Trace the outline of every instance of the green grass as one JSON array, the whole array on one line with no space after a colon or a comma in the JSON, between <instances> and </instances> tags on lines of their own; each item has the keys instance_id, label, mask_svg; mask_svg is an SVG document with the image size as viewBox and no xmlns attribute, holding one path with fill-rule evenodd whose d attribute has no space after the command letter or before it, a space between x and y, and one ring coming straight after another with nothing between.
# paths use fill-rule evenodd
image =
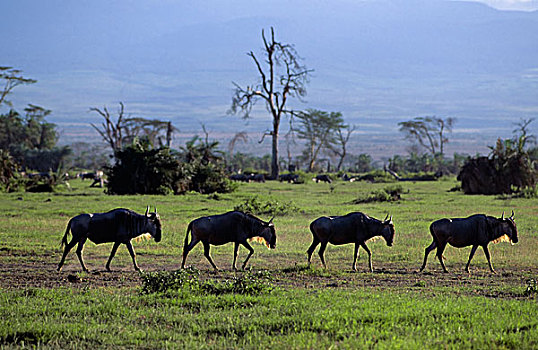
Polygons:
<instances>
[{"instance_id":1,"label":"green grass","mask_svg":"<svg viewBox=\"0 0 538 350\"><path fill-rule=\"evenodd\" d=\"M436 182L403 183L402 199L395 202L352 204L356 198L384 188L386 184L336 182L332 184L291 184L276 182L261 184L242 184L236 193L211 196L190 193L184 196L109 196L79 180L72 181L73 191L49 194L27 193L0 194L0 280L14 283L0 282L0 347L32 346L59 348L101 347L186 348L482 348L520 349L538 347L537 293L526 281L538 279L538 200L525 198L509 199L492 196L470 196L448 191L458 183L453 179ZM233 255L232 244L210 248L217 265L226 271L214 274L205 258L200 244L189 255L187 263L198 268L201 283L213 286L198 289L178 288L161 293L142 294L143 280L133 271L129 253L121 247L111 265L116 272L109 274L102 272L112 245L85 244L86 266L99 274L82 274L73 250L68 257L62 274L54 272L61 255L59 244L69 218L81 213L103 212L118 207L125 207L143 213L147 205L156 206L163 221L163 240L159 244L151 240L134 243L139 265L152 273L179 269L186 226L194 218L225 212L255 197L264 202L286 203L298 209L276 216L277 248L271 251L260 245L254 245L255 253L248 264L254 273L260 271L271 276L271 288L245 295L230 286L247 273L230 271ZM514 209L521 243L489 245L497 275L490 275L483 252L477 251L471 265L472 275L462 273L470 248L446 248L445 255L449 274L444 274L432 253L425 274L414 273L421 265L425 247L432 242L428 227L431 222L442 217L463 217L477 213L500 216L503 210L508 214ZM361 211L380 219L391 213L396 229L394 247L387 247L382 239L368 243L373 255L374 274L367 272L367 255L361 250L357 273L351 272L353 246L329 246L325 255L329 268L322 269L316 251L310 269L306 265L306 250L311 243L310 222L321 215L341 215L353 211ZM68 283L65 277L72 274L80 277L81 283ZM246 255L246 250L240 248L239 263Z\"/></svg>"},{"instance_id":2,"label":"green grass","mask_svg":"<svg viewBox=\"0 0 538 350\"><path fill-rule=\"evenodd\" d=\"M476 297L435 296L412 292L394 294L389 291L357 290L307 290L301 289L281 290L257 296L236 294L216 295L191 295L187 293L144 295L111 289L70 290L62 288L54 290L43 289L5 292L0 295L0 340L3 344L65 346L89 347L109 345L129 347L160 348L170 347L219 348L327 348L331 346L350 348L378 347L383 348L530 348L538 346L537 303L517 300L498 300Z\"/></svg>"}]
</instances>

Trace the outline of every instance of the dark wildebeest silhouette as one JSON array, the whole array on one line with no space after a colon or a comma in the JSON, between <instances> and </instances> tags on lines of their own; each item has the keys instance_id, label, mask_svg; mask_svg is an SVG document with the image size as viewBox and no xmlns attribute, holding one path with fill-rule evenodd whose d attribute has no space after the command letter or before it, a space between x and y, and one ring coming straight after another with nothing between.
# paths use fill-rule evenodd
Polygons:
<instances>
[{"instance_id":1,"label":"dark wildebeest silhouette","mask_svg":"<svg viewBox=\"0 0 538 350\"><path fill-rule=\"evenodd\" d=\"M332 183L332 180L329 175L317 175L313 180L317 183L321 182L320 181L328 183Z\"/></svg>"},{"instance_id":2,"label":"dark wildebeest silhouette","mask_svg":"<svg viewBox=\"0 0 538 350\"><path fill-rule=\"evenodd\" d=\"M158 243L161 239L161 222L156 210L150 214L148 206L145 215L138 214L132 210L126 209L115 209L106 213L86 214L81 214L70 219L66 229L65 234L62 239L62 246L65 245L65 249L57 270L60 271L64 263L66 257L70 250L78 243L78 247L76 251L77 256L84 271L88 271L84 263L82 255L83 247L87 239L97 244L115 242L105 268L110 272L110 263L121 243L126 245L132 258L135 270L141 271L136 262L135 253L131 243L132 239L148 232ZM69 244L66 240L70 230L72 234L72 238Z\"/></svg>"},{"instance_id":3,"label":"dark wildebeest silhouette","mask_svg":"<svg viewBox=\"0 0 538 350\"><path fill-rule=\"evenodd\" d=\"M296 174L288 173L290 174L283 174L279 175L279 181L281 182L286 181L289 183L296 183L298 180L300 175Z\"/></svg>"},{"instance_id":4,"label":"dark wildebeest silhouette","mask_svg":"<svg viewBox=\"0 0 538 350\"><path fill-rule=\"evenodd\" d=\"M263 183L265 182L265 178L264 174L250 174L248 180L249 178L249 182L258 182Z\"/></svg>"},{"instance_id":5,"label":"dark wildebeest silhouette","mask_svg":"<svg viewBox=\"0 0 538 350\"><path fill-rule=\"evenodd\" d=\"M310 229L313 235L313 241L307 252L309 266L311 262L311 257L317 245L321 244L318 254L324 267L326 267L324 256L324 252L328 243L339 245L351 243L355 243L354 258L352 268L355 272L357 270L356 265L359 247L362 247L368 253L369 259L369 269L373 273L372 259L372 255L369 249L366 245L366 241L377 236L381 236L385 239L387 246L392 246L395 233L392 217L387 216L383 221L378 220L360 212L353 212L343 216L323 216L313 221L310 225Z\"/></svg>"},{"instance_id":6,"label":"dark wildebeest silhouette","mask_svg":"<svg viewBox=\"0 0 538 350\"><path fill-rule=\"evenodd\" d=\"M430 231L434 241L425 250L424 262L419 271L423 271L426 266L428 254L437 247L437 256L440 262L444 272L448 272L443 261L443 252L448 242L452 246L459 248L472 245L471 253L464 271L469 272L470 263L478 246L482 247L488 262L491 272L495 274L491 261L489 252L487 245L491 242L497 243L506 239L513 243L518 243L518 234L514 218L514 211L509 218L504 218L504 211L500 218L478 214L463 218L441 219L434 222L430 225Z\"/></svg>"},{"instance_id":7,"label":"dark wildebeest silhouette","mask_svg":"<svg viewBox=\"0 0 538 350\"><path fill-rule=\"evenodd\" d=\"M235 181L245 182L249 182L249 176L246 174L233 174L229 176L229 179Z\"/></svg>"},{"instance_id":8,"label":"dark wildebeest silhouette","mask_svg":"<svg viewBox=\"0 0 538 350\"><path fill-rule=\"evenodd\" d=\"M242 266L243 270L255 250L249 244L246 240L258 237L263 238L267 246L273 250L276 246L276 236L275 229L272 219L266 222L252 215L238 211L231 211L224 214L202 217L194 220L189 223L186 234L181 267L184 268L187 256L190 251L197 243L201 241L204 247L204 254L215 270L218 270L209 253L210 245L222 245L231 242L235 242L234 250L233 269L236 270L236 262L239 245L242 245L250 251ZM191 232L191 242L188 244L189 232Z\"/></svg>"}]
</instances>

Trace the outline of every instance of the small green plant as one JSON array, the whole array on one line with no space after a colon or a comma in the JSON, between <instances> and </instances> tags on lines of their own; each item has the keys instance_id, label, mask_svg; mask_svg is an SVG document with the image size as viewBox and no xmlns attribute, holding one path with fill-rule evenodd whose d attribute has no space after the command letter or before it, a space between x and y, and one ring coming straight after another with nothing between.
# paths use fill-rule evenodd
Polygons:
<instances>
[{"instance_id":1,"label":"small green plant","mask_svg":"<svg viewBox=\"0 0 538 350\"><path fill-rule=\"evenodd\" d=\"M538 293L538 289L537 282L535 279L528 279L526 282L527 285L524 294L526 296L534 295L534 294Z\"/></svg>"},{"instance_id":2,"label":"small green plant","mask_svg":"<svg viewBox=\"0 0 538 350\"><path fill-rule=\"evenodd\" d=\"M400 184L386 187L382 190L376 190L369 193L365 195L360 196L352 202L355 204L374 202L389 202L401 200L401 195L403 192L403 188Z\"/></svg>"},{"instance_id":3,"label":"small green plant","mask_svg":"<svg viewBox=\"0 0 538 350\"><path fill-rule=\"evenodd\" d=\"M231 279L220 282L212 281L207 281L201 285L200 291L204 293L215 295L228 294L257 295L271 292L274 288L273 284L271 283L272 279L268 271L260 271L256 272L249 271L239 276L235 276Z\"/></svg>"},{"instance_id":4,"label":"small green plant","mask_svg":"<svg viewBox=\"0 0 538 350\"><path fill-rule=\"evenodd\" d=\"M242 203L234 207L234 210L242 211L251 213L257 215L270 215L274 216L279 215L287 215L287 214L300 212L300 209L291 202L280 202L276 200L270 200L263 202L256 195L247 199Z\"/></svg>"},{"instance_id":5,"label":"small green plant","mask_svg":"<svg viewBox=\"0 0 538 350\"><path fill-rule=\"evenodd\" d=\"M153 293L166 292L170 290L189 289L197 290L199 287L199 271L193 268L179 270L175 271L141 272L142 282L142 287L141 294L149 294Z\"/></svg>"},{"instance_id":6,"label":"small green plant","mask_svg":"<svg viewBox=\"0 0 538 350\"><path fill-rule=\"evenodd\" d=\"M254 295L271 292L274 288L271 277L268 271L260 271L256 272L248 271L239 276L235 276L230 279L219 281L210 280L200 281L199 276L200 274L198 270L191 268L174 271L163 271L142 273L142 285L141 294L164 293L171 291L188 291L194 294L209 294L213 295L232 294Z\"/></svg>"}]
</instances>

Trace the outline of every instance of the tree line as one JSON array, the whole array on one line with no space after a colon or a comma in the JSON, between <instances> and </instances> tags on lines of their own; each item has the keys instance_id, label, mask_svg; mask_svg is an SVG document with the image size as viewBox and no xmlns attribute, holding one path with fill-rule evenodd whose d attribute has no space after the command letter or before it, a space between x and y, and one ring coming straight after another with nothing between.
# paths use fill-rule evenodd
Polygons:
<instances>
[{"instance_id":1,"label":"tree line","mask_svg":"<svg viewBox=\"0 0 538 350\"><path fill-rule=\"evenodd\" d=\"M108 158L97 147L80 143L67 147L57 147L58 136L55 125L45 120L51 111L29 103L22 114L15 110L7 98L16 86L36 83L36 80L25 78L19 70L9 67L0 67L0 80L5 83L0 93L0 107L9 106L9 112L0 115L0 146L3 164L13 164L10 173L16 168L44 171L61 168L62 163L85 168L104 166L109 179L107 193L182 193L192 190L204 193L233 190L233 185L226 181L226 173L250 169L267 173L268 177L276 179L283 168L292 171L301 168L309 172L336 171L367 172L375 168L369 154L353 154L349 149L349 141L357 126L346 124L342 112L314 109L298 110L288 107L291 99L302 100L306 95L306 88L313 70L306 67L293 45L277 41L272 27L269 37L262 29L263 46L261 56L251 51L247 54L253 61L258 76L255 84L243 86L234 82L235 89L229 113L248 119L256 102L262 101L272 121L272 127L264 132L260 144L266 136L271 137L271 154L260 157L234 151L236 143L248 141L246 132L237 133L228 144L228 152L219 150L219 142L209 140L209 135L202 125L205 138L195 137L177 150L170 149L173 134L178 130L171 122L139 117L126 117L124 104L120 102L116 116L106 107L89 109L103 118L100 125L91 124L108 146L111 153ZM412 143L408 156L396 155L388 159L385 168L392 172L421 172L456 173L469 159L467 155L454 154L453 158L445 158L445 148L456 119L449 117L422 116L398 123L401 133ZM492 147L492 157L500 160L508 153L528 155L524 157L505 156L514 164L522 164L522 158L530 172L522 177L528 180L516 182L517 187L534 185L536 176L534 139L527 132L531 119L520 129L525 142L521 142L520 135L513 140L499 141L496 147ZM284 157L279 155L280 126L285 116L289 122L289 131L284 135L287 153ZM299 142L302 148L301 154L294 157L291 149L296 148ZM496 162L494 166L498 168L502 162Z\"/></svg>"}]
</instances>

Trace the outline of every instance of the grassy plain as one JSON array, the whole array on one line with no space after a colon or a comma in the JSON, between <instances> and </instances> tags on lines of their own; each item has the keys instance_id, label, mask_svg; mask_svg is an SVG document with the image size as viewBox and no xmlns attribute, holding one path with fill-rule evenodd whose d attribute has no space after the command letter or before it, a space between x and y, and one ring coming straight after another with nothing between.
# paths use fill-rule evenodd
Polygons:
<instances>
[{"instance_id":1,"label":"grassy plain","mask_svg":"<svg viewBox=\"0 0 538 350\"><path fill-rule=\"evenodd\" d=\"M332 184L309 183L301 185L273 182L262 184L242 184L235 193L210 196L192 193L184 196L108 196L79 180L72 182L73 189L52 194L13 193L0 195L0 347L27 346L73 348L103 346L154 348L452 348L538 348L538 295L530 280L538 278L538 200L487 196L470 196L448 191L458 183L453 179L435 182L401 183L405 192L399 202L352 204L358 196L388 186L381 184L336 182ZM61 256L59 244L69 218L80 213L102 212L118 207L126 207L142 213L147 205L156 206L163 220L163 239L161 243L146 241L135 243L139 266L148 271L174 271L179 268L186 227L192 219L230 210L255 195L262 201L275 200L291 209L289 214L274 218L278 239L275 251L254 244L256 251L249 264L252 271L261 271L270 276L271 291L260 293L204 293L182 289L159 293L141 294L142 279L134 270L125 247L121 247L112 263L113 272L103 272L111 246L86 243L84 260L92 273L82 273L74 251L69 255L62 274L54 270ZM476 213L500 216L503 210L509 214L514 209L520 240L517 245L489 245L497 275L490 275L483 252L478 251L471 265L471 274L462 272L471 248L445 250L446 264L451 273L444 274L432 252L426 272L418 273L426 246L432 241L427 226L440 217L463 217ZM362 211L381 220L388 213L392 214L396 229L395 245L388 248L382 239L368 244L373 254L374 273L368 273L366 254L362 250L357 273L351 271L353 246L329 246L325 254L329 269L322 269L316 252L311 269L306 267L306 251L311 241L308 223L322 215L342 215L351 211ZM211 248L211 254L222 271L213 273L199 245L190 253L187 264L195 266L203 280L221 284L249 273L231 271L232 245ZM239 259L244 259L247 251L241 248Z\"/></svg>"}]
</instances>

